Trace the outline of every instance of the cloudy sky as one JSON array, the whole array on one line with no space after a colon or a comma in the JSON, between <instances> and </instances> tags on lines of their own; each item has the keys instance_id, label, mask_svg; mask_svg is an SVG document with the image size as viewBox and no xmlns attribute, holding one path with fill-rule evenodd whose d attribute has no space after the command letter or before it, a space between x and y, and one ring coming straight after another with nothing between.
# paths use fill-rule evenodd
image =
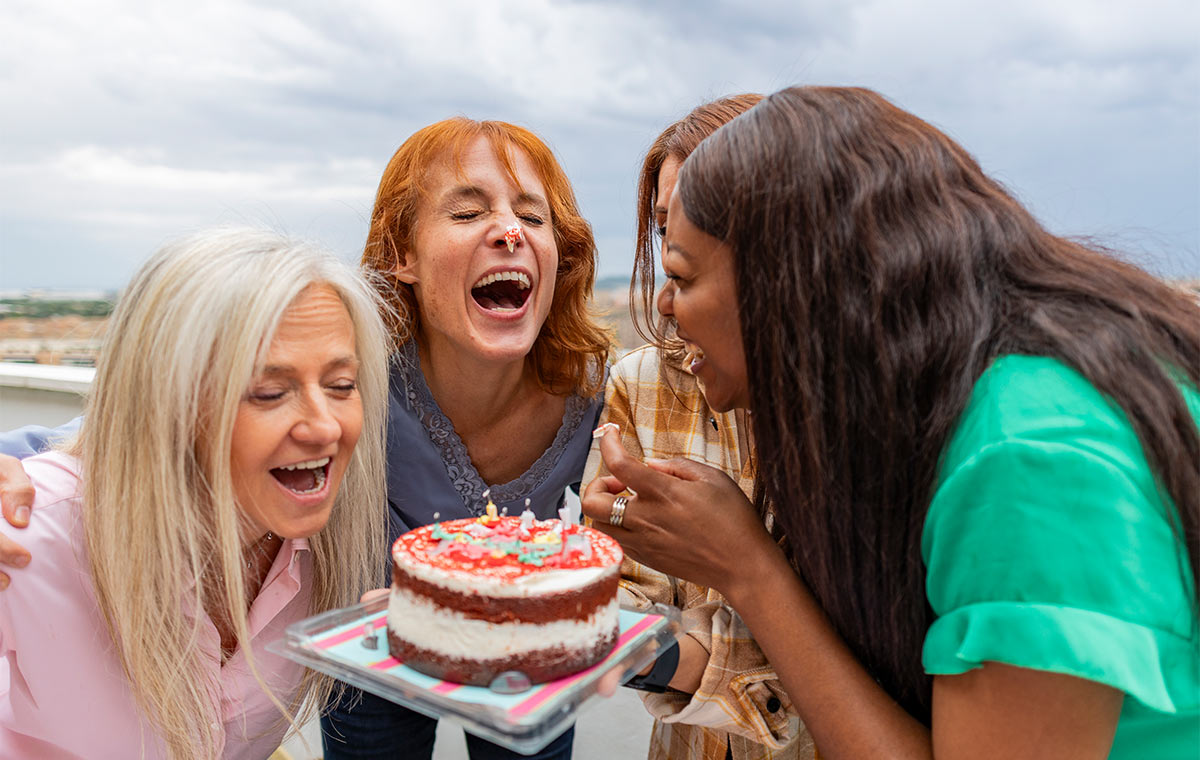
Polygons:
<instances>
[{"instance_id":1,"label":"cloudy sky","mask_svg":"<svg viewBox=\"0 0 1200 760\"><path fill-rule=\"evenodd\" d=\"M255 223L319 239L351 260L360 250L378 176L395 148L419 126L453 115L511 120L537 131L558 152L597 235L603 275L628 275L631 261L634 183L642 155L657 132L699 102L733 92L774 90L793 84L853 84L874 88L957 138L1055 232L1095 237L1161 274L1200 276L1200 4L1192 0L1006 0L770 0L748 4L707 0L630 1L479 0L308 2L117 2L4 0L0 13L0 289L120 287L140 261L165 239L214 223Z\"/></svg>"}]
</instances>

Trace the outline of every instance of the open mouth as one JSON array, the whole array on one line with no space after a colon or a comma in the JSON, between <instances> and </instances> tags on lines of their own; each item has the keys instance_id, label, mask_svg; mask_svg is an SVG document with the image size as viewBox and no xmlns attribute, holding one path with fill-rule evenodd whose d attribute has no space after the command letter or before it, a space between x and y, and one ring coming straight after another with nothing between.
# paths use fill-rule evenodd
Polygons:
<instances>
[{"instance_id":1,"label":"open mouth","mask_svg":"<svg viewBox=\"0 0 1200 760\"><path fill-rule=\"evenodd\" d=\"M270 470L271 475L286 488L298 494L306 495L319 492L325 485L328 475L328 470L331 460L330 456L322 458L288 465Z\"/></svg>"},{"instance_id":2,"label":"open mouth","mask_svg":"<svg viewBox=\"0 0 1200 760\"><path fill-rule=\"evenodd\" d=\"M472 288L471 293L473 298L483 309L491 311L508 312L519 310L528 299L531 293L531 284L528 275L517 271L502 271L483 276Z\"/></svg>"}]
</instances>

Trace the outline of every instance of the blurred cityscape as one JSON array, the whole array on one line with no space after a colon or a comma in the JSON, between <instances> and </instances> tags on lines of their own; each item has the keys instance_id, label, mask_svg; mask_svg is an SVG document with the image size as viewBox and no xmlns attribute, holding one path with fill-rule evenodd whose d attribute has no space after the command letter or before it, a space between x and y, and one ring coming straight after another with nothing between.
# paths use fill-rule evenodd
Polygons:
<instances>
[{"instance_id":1,"label":"blurred cityscape","mask_svg":"<svg viewBox=\"0 0 1200 760\"><path fill-rule=\"evenodd\" d=\"M117 293L102 291L44 291L0 292L0 362L93 367ZM629 310L628 279L618 276L599 279L593 293L593 306L613 331L619 354L645 342L635 332ZM1179 286L1193 293L1200 301L1200 277L1176 281Z\"/></svg>"},{"instance_id":2,"label":"blurred cityscape","mask_svg":"<svg viewBox=\"0 0 1200 760\"><path fill-rule=\"evenodd\" d=\"M32 290L28 291L0 291L0 362L78 366L94 366L110 313L117 297L116 292ZM643 343L633 328L628 308L629 299L628 280L619 276L599 279L593 292L593 306L613 331L619 350L627 350Z\"/></svg>"},{"instance_id":3,"label":"blurred cityscape","mask_svg":"<svg viewBox=\"0 0 1200 760\"><path fill-rule=\"evenodd\" d=\"M93 366L116 295L106 291L76 291L31 290L14 292L0 292L0 361L60 365Z\"/></svg>"}]
</instances>

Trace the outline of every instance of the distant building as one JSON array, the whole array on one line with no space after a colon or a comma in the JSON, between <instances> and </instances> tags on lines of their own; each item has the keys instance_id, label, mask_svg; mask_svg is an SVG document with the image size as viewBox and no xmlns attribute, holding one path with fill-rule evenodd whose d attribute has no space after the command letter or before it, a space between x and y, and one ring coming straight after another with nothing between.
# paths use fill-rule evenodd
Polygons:
<instances>
[{"instance_id":1,"label":"distant building","mask_svg":"<svg viewBox=\"0 0 1200 760\"><path fill-rule=\"evenodd\" d=\"M44 301L111 301L115 299L117 292L108 290L64 290L44 288L39 288L20 291L0 291L0 299L13 300L24 299Z\"/></svg>"}]
</instances>

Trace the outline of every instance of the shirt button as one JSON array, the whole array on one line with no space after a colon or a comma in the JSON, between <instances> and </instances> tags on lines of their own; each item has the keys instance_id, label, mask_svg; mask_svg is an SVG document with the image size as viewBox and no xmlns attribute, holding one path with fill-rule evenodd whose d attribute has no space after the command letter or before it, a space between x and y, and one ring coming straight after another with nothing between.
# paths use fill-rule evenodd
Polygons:
<instances>
[{"instance_id":1,"label":"shirt button","mask_svg":"<svg viewBox=\"0 0 1200 760\"><path fill-rule=\"evenodd\" d=\"M777 712L781 707L781 702L777 697L773 696L768 699L766 706L767 710L772 713Z\"/></svg>"}]
</instances>

